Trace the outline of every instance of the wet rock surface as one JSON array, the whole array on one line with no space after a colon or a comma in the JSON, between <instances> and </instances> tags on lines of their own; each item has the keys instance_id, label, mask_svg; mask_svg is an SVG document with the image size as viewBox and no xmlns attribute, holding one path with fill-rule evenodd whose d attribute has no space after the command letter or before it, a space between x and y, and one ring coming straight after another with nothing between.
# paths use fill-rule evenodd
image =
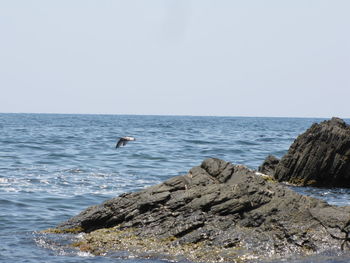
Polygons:
<instances>
[{"instance_id":1,"label":"wet rock surface","mask_svg":"<svg viewBox=\"0 0 350 263\"><path fill-rule=\"evenodd\" d=\"M274 173L274 177L279 181L286 181L298 185L305 186L309 185L313 186L334 187L350 187L350 127L342 120L338 118L332 118L331 120L325 121L318 124L314 124L305 132L298 137L291 146L287 154L283 157L276 167Z\"/></svg>"},{"instance_id":2,"label":"wet rock surface","mask_svg":"<svg viewBox=\"0 0 350 263\"><path fill-rule=\"evenodd\" d=\"M330 250L340 251L348 248L350 225L350 207L336 207L314 198L303 196L282 185L270 181L241 165L236 165L217 159L207 159L199 166L192 168L187 175L174 177L160 184L145 189L139 192L127 193L96 206L91 207L57 227L54 231L71 232L85 232L81 240L74 245L82 250L102 255L119 251L128 251L134 255L178 260L185 258L192 261L209 262L225 261L232 262L243 262L254 260L312 254Z\"/></svg>"}]
</instances>

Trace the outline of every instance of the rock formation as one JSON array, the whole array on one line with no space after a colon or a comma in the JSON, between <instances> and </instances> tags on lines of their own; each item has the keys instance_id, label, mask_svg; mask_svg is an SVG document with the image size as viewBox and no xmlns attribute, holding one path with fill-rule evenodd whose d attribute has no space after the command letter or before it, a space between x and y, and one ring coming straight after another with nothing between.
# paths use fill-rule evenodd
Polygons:
<instances>
[{"instance_id":1,"label":"rock formation","mask_svg":"<svg viewBox=\"0 0 350 263\"><path fill-rule=\"evenodd\" d=\"M274 156L273 155L269 155L264 161L262 165L260 167L259 165L258 171L264 174L268 175L273 176L275 171L276 167L278 164L280 160Z\"/></svg>"},{"instance_id":2,"label":"rock formation","mask_svg":"<svg viewBox=\"0 0 350 263\"><path fill-rule=\"evenodd\" d=\"M299 136L290 147L289 151L281 160L275 168L274 176L279 181L286 181L298 185L306 186L306 185L330 187L350 187L350 127L342 120L338 118L332 118L331 120L323 122L319 124L314 124L304 133Z\"/></svg>"},{"instance_id":3,"label":"rock formation","mask_svg":"<svg viewBox=\"0 0 350 263\"><path fill-rule=\"evenodd\" d=\"M303 196L277 183L270 182L244 166L236 165L217 159L207 159L199 166L192 168L187 175L174 177L160 184L145 189L139 192L127 193L96 206L91 207L57 227L53 232L85 232L81 240L72 245L101 256L123 250L138 256L165 258L173 260L187 259L193 261L205 261L216 262L220 261L241 262L258 259L285 257L297 254L306 255L331 250L340 251L349 247L350 215L350 207L335 207L314 198Z\"/></svg>"}]
</instances>

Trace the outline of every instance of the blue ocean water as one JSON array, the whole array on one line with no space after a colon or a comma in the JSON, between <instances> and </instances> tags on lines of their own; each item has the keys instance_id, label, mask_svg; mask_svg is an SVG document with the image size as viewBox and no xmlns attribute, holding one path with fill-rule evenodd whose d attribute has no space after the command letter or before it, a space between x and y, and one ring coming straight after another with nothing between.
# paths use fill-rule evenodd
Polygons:
<instances>
[{"instance_id":1,"label":"blue ocean water","mask_svg":"<svg viewBox=\"0 0 350 263\"><path fill-rule=\"evenodd\" d=\"M40 231L54 226L78 213L89 206L100 203L124 192L135 191L160 182L173 176L184 174L192 167L201 163L205 158L216 157L238 164L244 164L251 168L257 168L269 153L281 158L295 138L313 123L323 119L299 118L204 117L162 116L96 115L15 114L0 114L0 262L13 263L26 262L30 263L39 262L101 262L144 263L165 261L152 259L136 259L126 255L118 257L95 257L88 254L79 252L64 245L72 237L68 236L66 241L61 237L49 237L40 233ZM350 205L350 190L344 189L293 188L297 191L322 198L335 205ZM322 255L303 259L288 260L288 262L349 262L350 256ZM116 138L126 135L134 136L138 139L123 148L115 149Z\"/></svg>"}]
</instances>

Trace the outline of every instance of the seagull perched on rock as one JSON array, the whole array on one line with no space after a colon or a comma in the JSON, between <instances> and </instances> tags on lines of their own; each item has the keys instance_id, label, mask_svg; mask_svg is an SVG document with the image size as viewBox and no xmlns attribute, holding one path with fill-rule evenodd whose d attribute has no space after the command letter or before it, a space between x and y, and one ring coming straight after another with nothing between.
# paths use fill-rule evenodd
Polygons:
<instances>
[{"instance_id":1,"label":"seagull perched on rock","mask_svg":"<svg viewBox=\"0 0 350 263\"><path fill-rule=\"evenodd\" d=\"M119 148L120 146L124 146L126 145L128 141L133 141L137 140L133 137L125 136L126 137L121 137L117 143L116 146L116 148Z\"/></svg>"}]
</instances>

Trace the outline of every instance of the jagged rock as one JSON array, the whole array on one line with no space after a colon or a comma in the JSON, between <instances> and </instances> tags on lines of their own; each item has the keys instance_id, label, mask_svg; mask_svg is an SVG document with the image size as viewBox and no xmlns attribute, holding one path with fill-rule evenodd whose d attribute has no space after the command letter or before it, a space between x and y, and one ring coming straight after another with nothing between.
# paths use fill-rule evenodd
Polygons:
<instances>
[{"instance_id":1,"label":"jagged rock","mask_svg":"<svg viewBox=\"0 0 350 263\"><path fill-rule=\"evenodd\" d=\"M274 174L275 169L278 164L280 160L276 157L272 155L269 155L264 161L260 167L259 165L258 171L264 174L268 175L273 176Z\"/></svg>"},{"instance_id":2,"label":"jagged rock","mask_svg":"<svg viewBox=\"0 0 350 263\"><path fill-rule=\"evenodd\" d=\"M96 206L91 207L57 227L54 232L66 232L81 231L86 233L74 246L98 255L103 255L117 251L128 251L136 256L164 258L174 260L211 261L245 262L251 260L294 256L295 254L306 255L331 250L339 251L348 248L350 217L350 207L335 207L314 198L303 196L282 185L268 181L242 165L234 165L218 159L207 159L200 166L192 168L187 175L174 177L160 184L145 189L139 192L127 193Z\"/></svg>"},{"instance_id":3,"label":"jagged rock","mask_svg":"<svg viewBox=\"0 0 350 263\"><path fill-rule=\"evenodd\" d=\"M350 127L342 120L338 118L332 118L331 120L325 121L319 124L314 124L304 133L299 136L290 147L288 153L284 156L276 167L274 176L279 181L286 181L295 184L304 186L309 185L315 186L336 187L350 187Z\"/></svg>"}]
</instances>

